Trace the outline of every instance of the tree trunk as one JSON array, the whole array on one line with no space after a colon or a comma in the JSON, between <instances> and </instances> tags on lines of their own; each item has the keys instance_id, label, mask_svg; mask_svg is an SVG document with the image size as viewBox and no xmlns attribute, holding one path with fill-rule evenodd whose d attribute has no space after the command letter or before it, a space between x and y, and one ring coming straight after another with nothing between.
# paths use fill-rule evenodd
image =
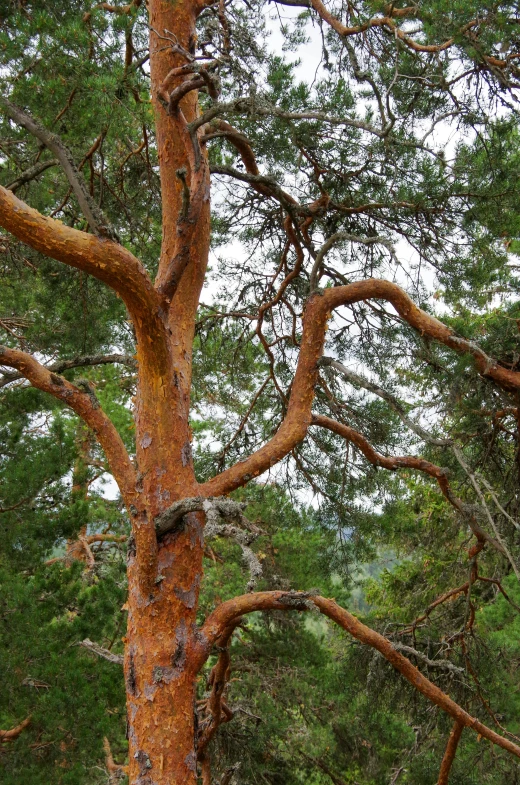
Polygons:
<instances>
[{"instance_id":1,"label":"tree trunk","mask_svg":"<svg viewBox=\"0 0 520 785\"><path fill-rule=\"evenodd\" d=\"M193 647L196 641L195 621L202 570L202 523L198 514L186 515L183 532L166 534L159 547L157 585L151 593L144 594L140 587L134 551L129 553L129 613L125 652L125 672L129 734L129 777L131 785L196 785L195 669L191 665Z\"/></svg>"},{"instance_id":2,"label":"tree trunk","mask_svg":"<svg viewBox=\"0 0 520 785\"><path fill-rule=\"evenodd\" d=\"M197 495L198 489L193 468L189 422L192 347L197 306L207 264L209 244L209 187L196 221L194 234L180 224L183 202L183 183L178 170L185 170L188 187L193 177L179 119L171 115L158 99L161 86L171 70L188 62L178 47L168 45L168 39L187 52L193 51L196 39L195 24L198 10L192 0L174 3L169 0L150 0L148 7L150 23L150 59L152 102L154 107L161 180L163 236L156 288L167 287L171 263L181 247L188 247L190 263L170 301L166 299L161 317L166 327L165 348L151 355L146 346L139 350L139 387L136 402L137 495L141 503L137 505L142 526L151 529L156 516L180 499ZM194 512L184 518L182 530L169 533L157 543L157 560L146 582L141 579L143 554L130 547L128 569L128 625L125 646L125 675L127 696L130 785L193 785L197 782L195 693L196 671L192 654L197 640L196 616L202 572L203 544L203 515ZM180 107L187 123L196 118L198 102L196 90L182 99Z\"/></svg>"}]
</instances>

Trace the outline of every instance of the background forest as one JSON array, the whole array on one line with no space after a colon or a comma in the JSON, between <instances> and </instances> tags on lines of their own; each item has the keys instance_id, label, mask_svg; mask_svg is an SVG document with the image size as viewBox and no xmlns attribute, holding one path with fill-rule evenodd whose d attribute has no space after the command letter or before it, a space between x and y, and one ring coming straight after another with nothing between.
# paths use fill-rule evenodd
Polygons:
<instances>
[{"instance_id":1,"label":"background forest","mask_svg":"<svg viewBox=\"0 0 520 785\"><path fill-rule=\"evenodd\" d=\"M213 190L211 269L197 319L191 418L196 475L202 482L248 454L271 437L283 413L301 338L301 311L309 289L376 277L396 281L425 309L513 372L520 369L520 169L517 66L520 26L514 3L421 1L421 27L428 41L442 42L476 15L483 27L478 42L457 33L456 49L420 54L378 28L362 39L338 38L302 4L229 1L200 16L198 51L219 61L219 89L239 131L254 143L260 174L251 175L218 125L208 131ZM473 361L416 333L385 303L363 301L342 310L331 320L316 393L315 412L349 424L367 439L347 442L330 431L316 430L274 469L233 494L256 529L247 544L261 565L260 588L313 591L334 599L394 642L421 670L474 716L517 741L520 734L520 486L520 400L475 369ZM0 738L1 785L90 785L123 782L127 752L124 684L121 665L126 619L128 519L98 444L74 413L6 368L0 382L0 729L12 729L31 718L20 734ZM82 1L0 0L0 182L37 209L73 227L87 227L74 196L51 151L15 117L20 106L65 141L94 198L126 245L154 272L161 243L160 189L147 66L148 29L145 5L135 1L119 8ZM418 694L377 652L358 643L318 615L274 612L249 616L232 641L232 677L225 697L230 714L213 745L214 781L224 785L435 785L452 721ZM6 233L0 233L0 344L30 352L93 396L115 424L130 454L135 452L131 411L136 382L135 339L122 299L89 275L42 256ZM303 201L327 197L334 209L319 215L305 238L306 273L294 279L257 328L256 313L270 295L280 258L287 258L282 187ZM520 784L519 761L466 730L448 780L453 785ZM244 592L250 579L241 544L219 537L207 541L200 619L222 601ZM375 1L335 6L362 21L388 7ZM419 456L443 472L414 471L393 456ZM199 681L199 711L203 709L213 657ZM212 95L201 94L202 111L210 110ZM329 122L331 115L350 117L351 123Z\"/></svg>"}]
</instances>

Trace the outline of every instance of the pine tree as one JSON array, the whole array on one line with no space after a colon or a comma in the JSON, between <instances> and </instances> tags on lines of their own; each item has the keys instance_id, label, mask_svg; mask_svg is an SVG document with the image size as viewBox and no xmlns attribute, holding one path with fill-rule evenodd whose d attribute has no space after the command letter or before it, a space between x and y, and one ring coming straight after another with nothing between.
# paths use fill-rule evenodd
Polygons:
<instances>
[{"instance_id":1,"label":"pine tree","mask_svg":"<svg viewBox=\"0 0 520 785\"><path fill-rule=\"evenodd\" d=\"M468 727L519 758L520 747L467 712L417 669L395 643L319 593L270 587L253 592L262 569L251 543L258 532L233 494L291 456L299 476L326 499L325 516L374 488L371 476L339 478L337 437L356 447L372 466L419 471L432 478L472 539L466 595L481 578L476 557L493 549L516 575L514 519L497 497L503 533L490 512L482 482L472 466L475 442L464 456L466 429L449 453L471 483L470 500L456 493L445 468L427 457L382 455L376 446L395 449L402 422L432 450L448 446L445 437L410 419L407 403L344 366L345 355L388 378L389 356L405 387L441 392L446 414L456 412L472 378L485 388L494 418L517 414L518 371L515 338L482 313L482 302L500 288L517 287L507 256L518 240L516 204L515 92L518 88L518 16L513 4L430 3L420 8L369 3L328 9L320 0L284 3L305 9L286 35L288 46L297 47L310 20L321 28L323 73L314 87L296 82L293 67L266 47L263 5L199 2L133 1L127 5L64 3L49 9L27 0L2 9L2 161L5 186L0 188L0 222L6 263L1 322L7 341L0 351L8 411L6 440L24 438L10 429L9 407L18 408L16 422L31 425L42 411L53 425L34 441L49 452L49 473L30 474L29 500L9 484L1 514L24 508L50 483L55 460L56 493L66 493L63 470L78 458L70 444L79 429L64 412L68 406L91 431L104 455L89 445L86 454L107 467L116 482L133 531L129 547L125 676L131 785L186 783L211 782L209 747L227 714L223 701L231 639L244 616L255 611L306 612L316 608L358 640L380 652L421 694L448 713L454 723L438 781L446 781L462 728ZM222 601L201 621L198 600L203 573L204 531L235 539L251 572L247 593ZM216 246L234 237L250 247L248 257L221 263L222 295L197 318L213 233ZM195 474L190 413L211 401L215 422L198 426L200 451L214 432L227 437ZM393 414L354 410L333 372L383 399ZM442 321L434 317L421 267L431 264L453 312ZM218 323L228 354L199 381L193 374L196 360L204 366L204 340L218 339L211 327ZM212 689L197 731L196 683L215 646ZM131 420L120 377L103 368L113 363L138 370ZM442 123L461 133L454 155L429 141ZM72 499L81 518L73 529L90 561L84 497ZM417 265L402 266L395 244L402 237L416 253ZM221 185L210 227L211 176L233 186ZM65 429L68 455L56 454L52 433ZM507 301L495 320L516 321L516 308ZM264 373L264 377L245 407L239 395ZM508 466L517 460L511 441L504 441ZM361 529L372 519L358 508L354 517ZM230 359L246 345L245 363ZM410 277L409 294L394 281ZM462 632L473 625L471 604ZM14 738L25 731L19 724L8 731ZM107 745L111 771L119 770ZM224 421L239 418L234 433ZM328 354L322 358L329 323Z\"/></svg>"}]
</instances>

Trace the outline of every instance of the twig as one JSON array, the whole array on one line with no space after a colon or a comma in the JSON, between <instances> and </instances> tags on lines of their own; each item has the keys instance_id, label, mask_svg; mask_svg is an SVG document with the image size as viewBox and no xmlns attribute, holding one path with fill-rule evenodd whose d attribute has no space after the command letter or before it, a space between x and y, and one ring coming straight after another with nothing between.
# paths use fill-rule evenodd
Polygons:
<instances>
[{"instance_id":1,"label":"twig","mask_svg":"<svg viewBox=\"0 0 520 785\"><path fill-rule=\"evenodd\" d=\"M75 644L83 647L100 657L115 664L123 665L124 658L123 655L114 654L112 652L87 638L82 641Z\"/></svg>"},{"instance_id":2,"label":"twig","mask_svg":"<svg viewBox=\"0 0 520 785\"><path fill-rule=\"evenodd\" d=\"M484 496L474 474L466 463L460 450L456 445L452 445L453 452L458 461L470 480L475 490L486 513L487 518L491 526L498 541L502 547L504 554L508 560L518 580L520 581L520 572L507 546L504 542L486 503Z\"/></svg>"}]
</instances>

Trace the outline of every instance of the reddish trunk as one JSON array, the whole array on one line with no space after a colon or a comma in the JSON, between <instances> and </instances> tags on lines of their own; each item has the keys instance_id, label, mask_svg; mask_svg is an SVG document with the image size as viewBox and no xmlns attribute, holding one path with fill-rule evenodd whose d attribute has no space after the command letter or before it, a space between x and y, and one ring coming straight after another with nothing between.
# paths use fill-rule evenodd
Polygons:
<instances>
[{"instance_id":1,"label":"reddish trunk","mask_svg":"<svg viewBox=\"0 0 520 785\"><path fill-rule=\"evenodd\" d=\"M196 783L196 763L194 714L196 673L194 668L192 652L195 639L195 620L202 569L202 528L199 516L188 515L183 533L166 535L159 550L157 585L152 593L144 594L140 591L134 553L129 555L129 613L125 662L129 734L129 775L131 785L188 785Z\"/></svg>"},{"instance_id":2,"label":"reddish trunk","mask_svg":"<svg viewBox=\"0 0 520 785\"><path fill-rule=\"evenodd\" d=\"M179 221L182 203L182 183L177 171L185 168L189 184L191 175L179 120L169 114L158 100L159 87L172 69L187 62L185 58L168 45L168 38L188 51L194 49L196 12L194 3L150 0L150 68L161 177L163 238L156 289L160 290L167 280L170 263L183 243L189 242L190 263L170 303L165 300L159 310L165 326L165 353L159 352L156 362L144 348L147 359L140 362L139 392L136 400L137 474L137 491L143 527L152 528L154 517L177 500L198 494L191 453L191 438L188 420L190 399L192 346L197 305L205 274L209 245L209 198L204 199L193 237L187 237ZM129 588L125 665L129 736L129 785L195 785L197 780L195 708L196 673L193 654L196 638L196 615L202 571L203 545L203 518L197 513L185 517L183 530L167 534L158 544L156 564L146 584L142 582L139 562L147 555L131 549L128 568ZM191 92L180 104L187 122L197 115L197 94Z\"/></svg>"}]
</instances>

